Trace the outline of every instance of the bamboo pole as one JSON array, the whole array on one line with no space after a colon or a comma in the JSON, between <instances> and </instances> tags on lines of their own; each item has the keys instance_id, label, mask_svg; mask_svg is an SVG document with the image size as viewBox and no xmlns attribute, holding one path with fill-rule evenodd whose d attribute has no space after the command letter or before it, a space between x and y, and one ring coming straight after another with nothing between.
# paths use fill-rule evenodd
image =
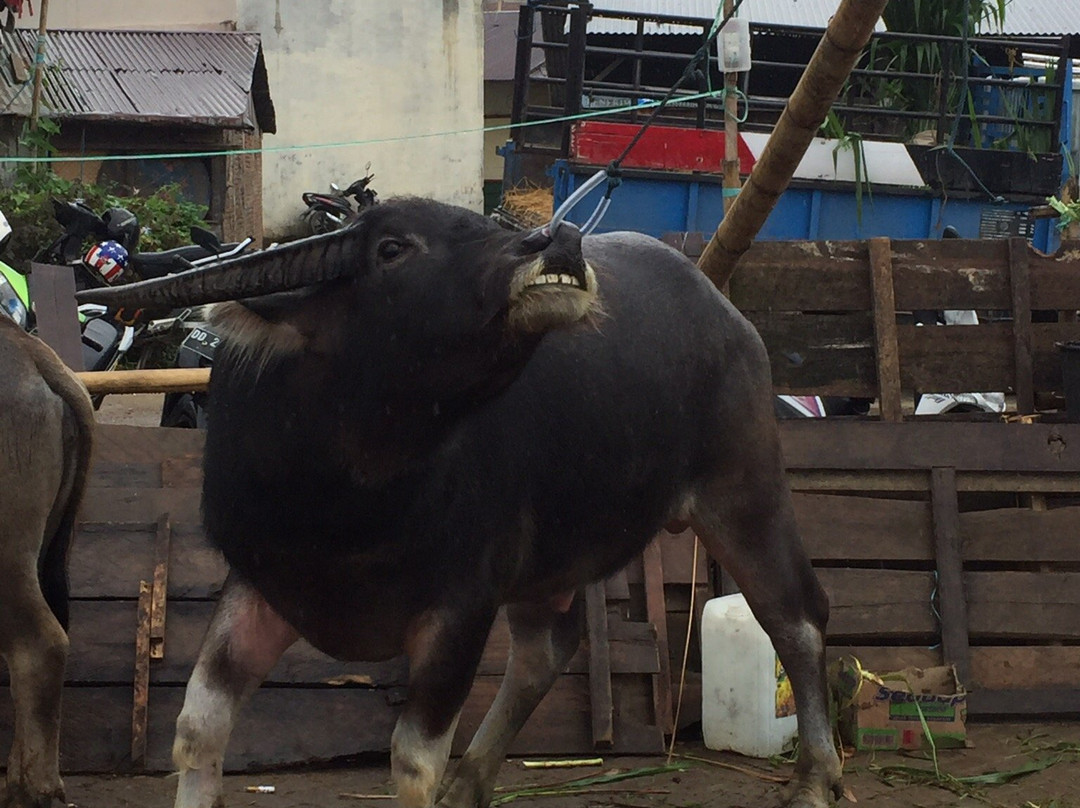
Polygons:
<instances>
[{"instance_id":1,"label":"bamboo pole","mask_svg":"<svg viewBox=\"0 0 1080 808\"><path fill-rule=\"evenodd\" d=\"M205 391L209 386L210 369L167 368L121 371L80 372L75 374L91 394L151 393L194 392Z\"/></svg>"},{"instance_id":2,"label":"bamboo pole","mask_svg":"<svg viewBox=\"0 0 1080 808\"><path fill-rule=\"evenodd\" d=\"M755 166L698 261L698 267L722 290L733 273L738 261L747 250L790 181L798 164L858 59L886 5L889 0L842 0Z\"/></svg>"}]
</instances>

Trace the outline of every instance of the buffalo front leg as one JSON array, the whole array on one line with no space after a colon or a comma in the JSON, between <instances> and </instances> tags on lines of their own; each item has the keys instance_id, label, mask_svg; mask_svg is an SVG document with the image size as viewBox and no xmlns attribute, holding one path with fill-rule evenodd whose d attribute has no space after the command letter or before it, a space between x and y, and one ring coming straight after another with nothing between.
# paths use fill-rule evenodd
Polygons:
<instances>
[{"instance_id":1,"label":"buffalo front leg","mask_svg":"<svg viewBox=\"0 0 1080 808\"><path fill-rule=\"evenodd\" d=\"M755 457L737 482L726 475L714 480L697 494L690 521L709 552L730 572L762 627L766 631L791 681L798 715L799 755L788 804L792 808L824 808L842 793L841 766L834 746L828 712L824 632L828 616L828 599L818 581L797 532L790 495L777 452L771 457Z\"/></svg>"},{"instance_id":2,"label":"buffalo front leg","mask_svg":"<svg viewBox=\"0 0 1080 808\"><path fill-rule=\"evenodd\" d=\"M392 775L397 788L398 802L402 808L429 808L433 803L436 789L444 774L461 708L470 690L496 611L492 604L438 608L424 613L410 624L405 647L409 658L409 684L405 706L394 729L391 741Z\"/></svg>"},{"instance_id":3,"label":"buffalo front leg","mask_svg":"<svg viewBox=\"0 0 1080 808\"><path fill-rule=\"evenodd\" d=\"M173 751L174 764L180 769L175 808L220 808L223 804L220 794L224 753L240 707L270 672L280 657L299 637L298 633L276 613L252 587L234 575L230 574L200 650L198 659L187 686L183 708L178 719Z\"/></svg>"},{"instance_id":4,"label":"buffalo front leg","mask_svg":"<svg viewBox=\"0 0 1080 808\"><path fill-rule=\"evenodd\" d=\"M44 600L36 576L35 564L31 563L28 569L12 573L0 564L0 577L3 581L0 597L0 652L7 662L15 708L13 742L8 760L6 796L0 798L2 808L49 808L55 799L64 800L64 791L59 772L58 753L62 685L68 648L67 636Z\"/></svg>"},{"instance_id":5,"label":"buffalo front leg","mask_svg":"<svg viewBox=\"0 0 1080 808\"><path fill-rule=\"evenodd\" d=\"M512 741L575 653L580 641L581 625L580 597L566 611L560 611L549 602L510 604L506 611L510 632L510 649L506 672L498 693L460 762L439 804L448 808L486 808L491 799L497 774Z\"/></svg>"}]
</instances>

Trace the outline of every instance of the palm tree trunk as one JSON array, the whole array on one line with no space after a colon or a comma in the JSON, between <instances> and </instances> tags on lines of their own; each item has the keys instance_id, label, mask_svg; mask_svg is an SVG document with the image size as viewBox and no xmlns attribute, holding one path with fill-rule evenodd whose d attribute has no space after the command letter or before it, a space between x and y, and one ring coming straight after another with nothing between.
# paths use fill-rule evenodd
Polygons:
<instances>
[{"instance_id":1,"label":"palm tree trunk","mask_svg":"<svg viewBox=\"0 0 1080 808\"><path fill-rule=\"evenodd\" d=\"M791 179L797 166L867 43L888 0L841 0L840 5L786 106L766 146L734 203L727 212L699 260L698 266L719 288L724 289L740 258L749 247Z\"/></svg>"}]
</instances>

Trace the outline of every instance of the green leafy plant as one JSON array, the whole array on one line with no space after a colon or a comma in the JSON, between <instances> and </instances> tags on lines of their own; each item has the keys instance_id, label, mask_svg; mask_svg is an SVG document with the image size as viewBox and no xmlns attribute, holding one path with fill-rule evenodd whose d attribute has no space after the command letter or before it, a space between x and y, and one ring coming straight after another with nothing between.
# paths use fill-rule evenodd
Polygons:
<instances>
[{"instance_id":1,"label":"green leafy plant","mask_svg":"<svg viewBox=\"0 0 1080 808\"><path fill-rule=\"evenodd\" d=\"M821 126L821 130L824 136L837 141L832 152L835 173L837 171L839 152L843 150L852 152L855 174L855 194L857 219L860 226L862 218L862 201L864 192L872 204L872 190L868 170L863 138L860 133L848 131L834 111L830 110Z\"/></svg>"}]
</instances>

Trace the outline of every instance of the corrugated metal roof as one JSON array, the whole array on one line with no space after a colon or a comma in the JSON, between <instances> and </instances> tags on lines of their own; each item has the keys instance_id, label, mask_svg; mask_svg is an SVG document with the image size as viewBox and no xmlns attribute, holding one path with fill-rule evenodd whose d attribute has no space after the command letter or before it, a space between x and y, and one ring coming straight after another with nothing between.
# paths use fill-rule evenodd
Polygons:
<instances>
[{"instance_id":1,"label":"corrugated metal roof","mask_svg":"<svg viewBox=\"0 0 1080 808\"><path fill-rule=\"evenodd\" d=\"M1075 0L1007 0L1002 34L1052 35L1080 34L1080 3ZM739 15L753 23L800 27L824 28L838 7L839 0L746 0L739 9ZM594 8L619 12L650 13L712 20L716 13L718 0L594 0ZM634 24L624 21L595 18L588 25L589 33L628 33L634 31ZM645 33L659 34L676 33L700 33L700 28L666 25L646 24ZM880 21L876 30L885 30Z\"/></svg>"},{"instance_id":2,"label":"corrugated metal roof","mask_svg":"<svg viewBox=\"0 0 1080 808\"><path fill-rule=\"evenodd\" d=\"M276 131L259 34L245 32L60 30L49 32L46 56L47 71L42 90L42 109L57 119L104 119L152 122L191 122L229 128L252 128L257 124L264 133ZM0 61L0 107L4 115L28 116L30 111L30 92L13 68L13 61L32 66L37 32L19 29L0 33L0 47L7 58Z\"/></svg>"},{"instance_id":3,"label":"corrugated metal roof","mask_svg":"<svg viewBox=\"0 0 1080 808\"><path fill-rule=\"evenodd\" d=\"M1009 0L1005 8L1005 18L1002 33L1008 34L1047 35L1080 34L1080 4L1074 0Z\"/></svg>"},{"instance_id":4,"label":"corrugated metal roof","mask_svg":"<svg viewBox=\"0 0 1080 808\"><path fill-rule=\"evenodd\" d=\"M838 0L747 0L740 7L738 15L752 23L801 27L824 28L837 8ZM718 0L594 0L594 8L598 10L677 16L712 21L717 11ZM588 24L588 33L632 33L636 28L632 22L594 17ZM645 34L668 34L701 33L701 26L692 27L664 24L646 23ZM884 30L884 26L879 23L878 30Z\"/></svg>"}]
</instances>

